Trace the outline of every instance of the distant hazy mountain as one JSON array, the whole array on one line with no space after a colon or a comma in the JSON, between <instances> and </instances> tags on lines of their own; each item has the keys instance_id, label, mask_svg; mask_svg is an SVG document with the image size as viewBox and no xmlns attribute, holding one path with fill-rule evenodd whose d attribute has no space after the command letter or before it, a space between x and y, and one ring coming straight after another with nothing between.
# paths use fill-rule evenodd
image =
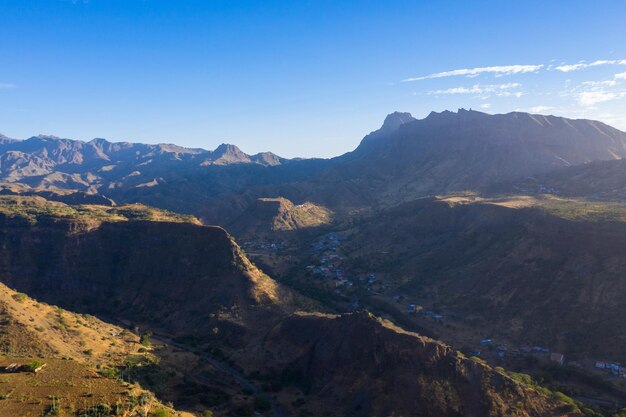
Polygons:
<instances>
[{"instance_id":1,"label":"distant hazy mountain","mask_svg":"<svg viewBox=\"0 0 626 417\"><path fill-rule=\"evenodd\" d=\"M88 142L40 135L24 140L15 140L0 136L0 180L7 182L22 182L35 186L100 190L103 186L108 187L111 181L132 186L140 185L127 179L135 177L145 179L144 174L161 170L184 169L214 165L257 164L264 166L279 165L286 160L271 153L262 153L255 155L247 155L234 145L223 144L213 151L167 144L151 145L125 142L113 143L103 139L94 139ZM157 180L151 178L146 183Z\"/></svg>"},{"instance_id":2,"label":"distant hazy mountain","mask_svg":"<svg viewBox=\"0 0 626 417\"><path fill-rule=\"evenodd\" d=\"M355 151L340 157L341 163L334 167L333 177L339 180L366 183L370 190L393 201L402 200L407 196L415 197L455 190L474 189L498 181L535 175L563 167L581 164L596 160L614 160L626 157L626 133L596 121L567 119L558 117L516 113L493 115L460 109L457 113L450 112L432 113L423 120L414 120L405 114L397 113L389 115L381 129L367 136Z\"/></svg>"},{"instance_id":3,"label":"distant hazy mountain","mask_svg":"<svg viewBox=\"0 0 626 417\"><path fill-rule=\"evenodd\" d=\"M407 113L393 113L388 116L380 129L366 136L354 151L329 160L313 159L286 160L271 153L248 155L233 145L222 145L213 151L185 148L174 145L152 145L109 142L101 138L86 142L40 136L17 142L7 138L0 140L0 181L24 183L37 188L72 190L102 194L120 202L141 202L165 208L197 214L214 223L227 224L260 198L283 196L297 204L310 201L335 210L392 205L415 198L444 192L481 188L499 182L516 180L598 160L616 160L626 156L626 134L600 122L520 113L493 115L461 109L457 112L432 113L419 121Z\"/></svg>"}]
</instances>

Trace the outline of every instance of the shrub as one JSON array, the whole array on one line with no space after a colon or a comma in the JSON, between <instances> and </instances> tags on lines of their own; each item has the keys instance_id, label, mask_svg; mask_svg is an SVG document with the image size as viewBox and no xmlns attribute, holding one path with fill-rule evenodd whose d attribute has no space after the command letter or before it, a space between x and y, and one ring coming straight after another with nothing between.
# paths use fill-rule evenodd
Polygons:
<instances>
[{"instance_id":1,"label":"shrub","mask_svg":"<svg viewBox=\"0 0 626 417\"><path fill-rule=\"evenodd\" d=\"M42 362L38 361L34 361L26 365L26 368L31 372L36 372L34 371L44 365Z\"/></svg>"},{"instance_id":2,"label":"shrub","mask_svg":"<svg viewBox=\"0 0 626 417\"><path fill-rule=\"evenodd\" d=\"M152 345L150 339L151 335L152 337L152 332L148 331L142 334L140 338L140 343L144 346L149 347Z\"/></svg>"},{"instance_id":3,"label":"shrub","mask_svg":"<svg viewBox=\"0 0 626 417\"><path fill-rule=\"evenodd\" d=\"M167 410L163 408L159 408L154 410L151 412L151 417L170 417L171 415L170 411Z\"/></svg>"},{"instance_id":4,"label":"shrub","mask_svg":"<svg viewBox=\"0 0 626 417\"><path fill-rule=\"evenodd\" d=\"M22 293L16 293L12 295L12 297L13 299L18 302L23 303L27 298L26 294Z\"/></svg>"}]
</instances>

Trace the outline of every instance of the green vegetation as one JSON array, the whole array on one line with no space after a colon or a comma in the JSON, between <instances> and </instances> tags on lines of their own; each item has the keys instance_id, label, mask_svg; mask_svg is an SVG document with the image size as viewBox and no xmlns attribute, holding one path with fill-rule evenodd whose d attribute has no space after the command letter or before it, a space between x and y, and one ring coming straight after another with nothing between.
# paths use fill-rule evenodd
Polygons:
<instances>
[{"instance_id":1,"label":"green vegetation","mask_svg":"<svg viewBox=\"0 0 626 417\"><path fill-rule=\"evenodd\" d=\"M537 205L549 213L565 219L579 221L608 222L626 222L626 204L619 202L601 202L578 199L547 198L547 199L537 199Z\"/></svg>"},{"instance_id":2,"label":"green vegetation","mask_svg":"<svg viewBox=\"0 0 626 417\"><path fill-rule=\"evenodd\" d=\"M581 402L574 399L560 391L552 390L541 385L529 375L524 373L506 372L509 376L520 384L533 387L534 389L548 397L550 397L567 405L569 412L575 413L579 413L585 416L592 417L601 417L604 415L586 406Z\"/></svg>"},{"instance_id":3,"label":"green vegetation","mask_svg":"<svg viewBox=\"0 0 626 417\"><path fill-rule=\"evenodd\" d=\"M163 222L186 223L198 224L200 223L194 216L181 214L154 208L140 204L132 204L114 207L95 205L85 205L71 206L58 202L48 201L41 197L9 196L0 196L0 213L10 217L20 217L35 222L47 218L61 218L110 222L141 220Z\"/></svg>"},{"instance_id":4,"label":"green vegetation","mask_svg":"<svg viewBox=\"0 0 626 417\"><path fill-rule=\"evenodd\" d=\"M152 336L152 332L150 331L145 331L140 337L140 342L143 346L147 347L151 347L152 345L150 338Z\"/></svg>"},{"instance_id":5,"label":"green vegetation","mask_svg":"<svg viewBox=\"0 0 626 417\"><path fill-rule=\"evenodd\" d=\"M26 368L31 372L35 372L35 370L43 366L44 365L42 362L38 361L34 361L26 365Z\"/></svg>"},{"instance_id":6,"label":"green vegetation","mask_svg":"<svg viewBox=\"0 0 626 417\"><path fill-rule=\"evenodd\" d=\"M27 299L27 295L23 293L16 293L12 295L12 298L16 301L22 303Z\"/></svg>"}]
</instances>

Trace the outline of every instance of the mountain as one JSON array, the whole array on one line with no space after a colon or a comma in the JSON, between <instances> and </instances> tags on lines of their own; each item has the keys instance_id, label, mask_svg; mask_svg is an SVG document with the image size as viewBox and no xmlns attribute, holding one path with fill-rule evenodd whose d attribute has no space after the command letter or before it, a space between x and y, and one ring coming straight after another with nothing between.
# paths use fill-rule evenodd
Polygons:
<instances>
[{"instance_id":1,"label":"mountain","mask_svg":"<svg viewBox=\"0 0 626 417\"><path fill-rule=\"evenodd\" d=\"M361 220L350 230L342 252L351 266L348 273L353 276L374 271L388 287L387 299L399 293L412 302L450 315L452 322L470 329L475 344L488 334L511 342L512 347L531 346L546 346L571 358L613 358L617 361L626 361L626 327L621 319L626 313L626 286L623 277L626 242L626 208L621 204L605 204L582 201L553 199L538 201L528 198L488 201L450 197L443 200L427 198L403 204Z\"/></svg>"},{"instance_id":2,"label":"mountain","mask_svg":"<svg viewBox=\"0 0 626 417\"><path fill-rule=\"evenodd\" d=\"M163 345L152 352L161 360L122 367L120 371L149 385L172 387L162 394L177 405L194 398L197 403L218 405L216 413L227 415L247 415L256 409L260 414L289 415L307 414L336 416L353 415L389 416L410 413L416 417L461 416L581 416L579 406L513 377L502 370L496 370L478 360L469 359L445 345L402 330L364 313L331 316L319 313L298 313L296 308L315 308L315 304L278 284L251 265L232 238L221 228L198 225L195 219L142 206L71 206L37 197L4 196L0 198L0 273L5 283L65 309L92 314L154 331L154 340ZM33 314L46 317L44 323L58 322L75 331L83 332L79 316L56 309L52 317L25 296L16 298L8 292L19 321L28 326ZM228 388L235 381L249 393ZM255 395L253 407L249 396Z\"/></svg>"},{"instance_id":3,"label":"mountain","mask_svg":"<svg viewBox=\"0 0 626 417\"><path fill-rule=\"evenodd\" d=\"M121 203L138 202L180 212L191 213L212 224L227 225L260 198L284 197L298 204L309 201L337 212L348 212L354 209L389 206L416 198L444 192L483 188L499 182L513 181L544 174L557 169L602 160L615 160L626 156L626 134L597 121L578 120L516 112L494 115L461 109L457 112L432 113L419 121L407 113L391 113L380 129L367 135L354 151L332 159L287 160L270 153L247 155L233 145L222 144L214 151L184 148L173 145L151 145L109 142L101 138L84 142L45 136L34 137L23 141L6 140L0 143L0 181L24 183L36 189L81 191L100 194Z\"/></svg>"},{"instance_id":4,"label":"mountain","mask_svg":"<svg viewBox=\"0 0 626 417\"><path fill-rule=\"evenodd\" d=\"M367 135L354 151L326 161L314 161L306 168L303 161L295 161L279 168L284 170L300 168L301 175L297 177L286 174L280 181L265 181L276 169L266 170L252 182L234 192L224 191L209 198L210 202L198 210L197 214L212 223L227 224L235 219L237 211L253 206L258 198L283 196L297 203L308 201L324 206L340 214L353 210L387 207L417 198L447 192L482 189L501 182L515 181L532 176L542 175L562 168L603 160L616 160L626 156L626 134L597 121L578 120L516 112L507 114L492 115L462 109L457 112L432 113L424 119L417 120L407 113L393 113L388 116L380 129Z\"/></svg>"},{"instance_id":5,"label":"mountain","mask_svg":"<svg viewBox=\"0 0 626 417\"><path fill-rule=\"evenodd\" d=\"M611 161L594 161L584 164L560 169L546 174L530 177L523 180L497 184L484 191L488 193L513 193L542 194L549 193L569 197L580 197L594 200L617 201L626 201L626 162L622 160L613 160Z\"/></svg>"},{"instance_id":6,"label":"mountain","mask_svg":"<svg viewBox=\"0 0 626 417\"><path fill-rule=\"evenodd\" d=\"M287 198L263 198L257 199L256 203L247 208L242 214L225 227L238 238L255 239L266 237L282 232L291 232L330 224L332 220L332 212L324 207L308 202L295 205Z\"/></svg>"},{"instance_id":7,"label":"mountain","mask_svg":"<svg viewBox=\"0 0 626 417\"><path fill-rule=\"evenodd\" d=\"M404 331L365 312L339 316L317 315L294 315L283 321L265 341L268 367L279 366L288 372L283 371L283 380L288 377L309 394L306 409L311 415L346 416L376 416L407 415L423 417L472 416L570 416L581 415L577 407L570 407L547 395L516 381L504 372L494 370L475 358L471 359L445 345L412 333Z\"/></svg>"},{"instance_id":8,"label":"mountain","mask_svg":"<svg viewBox=\"0 0 626 417\"><path fill-rule=\"evenodd\" d=\"M381 129L365 137L356 150L341 157L328 176L330 182L361 184L362 188L377 196L376 201L386 203L410 200L412 198L446 192L480 188L488 184L545 173L558 168L581 164L596 160L612 160L626 157L626 134L599 122L587 120L577 120L515 112L507 114L493 115L460 109L457 113L450 112L432 113L423 120L412 120L408 117L390 116L394 122L386 122Z\"/></svg>"},{"instance_id":9,"label":"mountain","mask_svg":"<svg viewBox=\"0 0 626 417\"><path fill-rule=\"evenodd\" d=\"M228 233L219 227L200 226L194 218L161 211L137 205L113 207L99 206L71 206L46 201L39 197L10 197L0 197L0 240L7 245L0 262L0 269L4 283L38 298L74 311L110 315L139 322L144 320L181 335L191 331L210 330L219 323L225 327L221 339L239 339L249 324L245 321L262 317L265 310L286 308L292 298L290 293L254 267L245 257ZM22 242L20 246L10 244L15 238ZM224 308L219 319L211 316Z\"/></svg>"},{"instance_id":10,"label":"mountain","mask_svg":"<svg viewBox=\"0 0 626 417\"><path fill-rule=\"evenodd\" d=\"M257 164L263 166L279 165L287 160L270 153L262 153L255 155L247 155L234 145L223 144L213 151L187 148L169 144L150 145L124 142L114 143L98 138L88 142L60 138L53 136L40 135L24 140L13 140L5 139L0 142L0 180L7 182L23 182L31 186L48 188L55 187L105 193L108 188L114 188L130 182L131 186L149 183L154 177L147 178L143 175L148 175L156 165L156 170L185 169L212 165Z\"/></svg>"}]
</instances>

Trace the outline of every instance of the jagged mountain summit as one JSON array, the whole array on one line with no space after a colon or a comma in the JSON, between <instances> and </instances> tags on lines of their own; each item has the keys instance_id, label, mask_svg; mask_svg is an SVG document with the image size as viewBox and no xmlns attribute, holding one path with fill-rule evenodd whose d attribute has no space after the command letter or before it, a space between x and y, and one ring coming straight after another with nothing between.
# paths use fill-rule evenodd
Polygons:
<instances>
[{"instance_id":1,"label":"jagged mountain summit","mask_svg":"<svg viewBox=\"0 0 626 417\"><path fill-rule=\"evenodd\" d=\"M461 109L457 112L432 113L422 120L411 120L408 116L390 115L381 129L366 136L356 150L341 157L342 161L332 173L343 181L362 181L367 179L376 192L394 200L401 199L403 195L420 196L443 192L478 188L494 182L540 174L564 167L588 163L592 161L622 159L626 154L626 134L603 123L589 120L578 120L516 112L494 115Z\"/></svg>"},{"instance_id":2,"label":"jagged mountain summit","mask_svg":"<svg viewBox=\"0 0 626 417\"><path fill-rule=\"evenodd\" d=\"M0 179L7 182L23 182L36 186L56 185L62 188L75 187L89 188L91 186L97 187L109 179L119 181L128 176L134 176L145 171L149 171L155 167L171 169L175 167L181 169L198 166L243 164L278 165L287 160L271 153L247 154L234 145L222 144L213 151L196 148L187 148L171 144L158 144L154 145L124 142L110 142L105 139L99 138L86 142L47 135L41 135L22 140L11 139L3 136L0 141Z\"/></svg>"}]
</instances>

